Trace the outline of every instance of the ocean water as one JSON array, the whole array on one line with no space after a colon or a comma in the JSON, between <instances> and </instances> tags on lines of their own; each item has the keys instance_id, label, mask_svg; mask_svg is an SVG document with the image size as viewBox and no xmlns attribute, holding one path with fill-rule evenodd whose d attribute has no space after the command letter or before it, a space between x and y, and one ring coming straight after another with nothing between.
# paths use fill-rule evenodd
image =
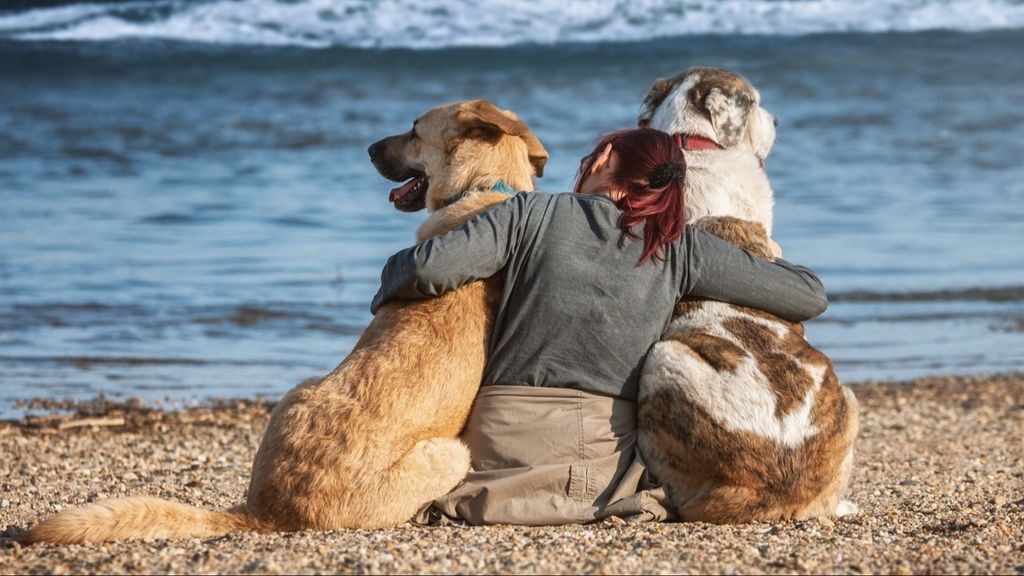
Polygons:
<instances>
[{"instance_id":1,"label":"ocean water","mask_svg":"<svg viewBox=\"0 0 1024 576\"><path fill-rule=\"evenodd\" d=\"M603 132L631 126L651 81L692 65L724 66L742 72L761 89L764 105L780 119L779 137L767 169L777 194L776 236L789 259L815 268L831 293L831 310L807 326L810 340L831 356L845 382L939 374L1009 371L1024 369L1024 4L1009 0L848 1L818 0L471 2L336 0L151 1L147 2L8 2L0 12L0 411L9 414L15 400L34 397L136 396L187 402L226 396L280 395L301 379L330 371L347 353L370 318L368 306L387 256L410 243L423 214L399 214L386 200L391 185L374 173L364 150L373 140L406 130L415 117L436 104L482 96L523 116L552 156L539 190L568 191L579 159Z\"/></svg>"}]
</instances>

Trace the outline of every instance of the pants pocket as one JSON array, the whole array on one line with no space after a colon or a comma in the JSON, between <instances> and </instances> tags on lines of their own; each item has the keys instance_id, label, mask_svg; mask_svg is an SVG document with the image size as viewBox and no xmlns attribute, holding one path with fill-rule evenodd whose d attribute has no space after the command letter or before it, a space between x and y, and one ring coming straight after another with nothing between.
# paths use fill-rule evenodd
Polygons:
<instances>
[{"instance_id":1,"label":"pants pocket","mask_svg":"<svg viewBox=\"0 0 1024 576\"><path fill-rule=\"evenodd\" d=\"M573 499L582 502L587 502L593 499L593 481L590 466L583 464L572 464L569 468L569 480L567 488L567 495Z\"/></svg>"}]
</instances>

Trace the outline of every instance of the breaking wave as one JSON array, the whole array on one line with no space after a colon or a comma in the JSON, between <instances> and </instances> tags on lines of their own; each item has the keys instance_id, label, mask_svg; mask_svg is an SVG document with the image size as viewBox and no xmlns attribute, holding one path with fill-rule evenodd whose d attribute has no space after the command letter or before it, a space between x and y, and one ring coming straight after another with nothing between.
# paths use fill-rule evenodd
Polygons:
<instances>
[{"instance_id":1,"label":"breaking wave","mask_svg":"<svg viewBox=\"0 0 1024 576\"><path fill-rule=\"evenodd\" d=\"M816 33L869 33L938 30L974 31L1024 28L1024 0L549 0L525 2L521 0L192 0L65 2L57 1L42 7L0 10L0 38L27 41L105 41L125 39L152 39L232 45L433 49L468 46L508 46L522 44L601 43L708 34L798 35Z\"/></svg>"}]
</instances>

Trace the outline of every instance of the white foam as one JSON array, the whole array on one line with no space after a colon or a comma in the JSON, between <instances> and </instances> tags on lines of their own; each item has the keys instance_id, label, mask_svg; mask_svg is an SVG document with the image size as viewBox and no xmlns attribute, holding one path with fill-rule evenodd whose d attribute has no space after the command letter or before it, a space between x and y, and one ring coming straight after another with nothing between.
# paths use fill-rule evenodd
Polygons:
<instances>
[{"instance_id":1,"label":"white foam","mask_svg":"<svg viewBox=\"0 0 1024 576\"><path fill-rule=\"evenodd\" d=\"M460 46L498 46L571 42L614 42L702 34L747 34L792 35L832 32L905 32L944 29L967 31L1024 28L1024 4L1016 0L706 0L546 0L542 1L498 0L483 2L468 0L222 0L195 3L184 0L155 0L147 2L87 3L10 12L0 17L0 37L24 40L104 41L131 38L156 38L208 43L254 45L339 46L366 48L438 48Z\"/></svg>"}]
</instances>

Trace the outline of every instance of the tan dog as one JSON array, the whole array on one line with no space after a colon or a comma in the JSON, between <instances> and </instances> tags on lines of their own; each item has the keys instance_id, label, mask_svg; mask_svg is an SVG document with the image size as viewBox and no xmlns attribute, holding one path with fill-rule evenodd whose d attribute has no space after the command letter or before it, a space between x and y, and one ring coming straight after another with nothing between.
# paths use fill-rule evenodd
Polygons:
<instances>
[{"instance_id":1,"label":"tan dog","mask_svg":"<svg viewBox=\"0 0 1024 576\"><path fill-rule=\"evenodd\" d=\"M126 538L175 538L212 536L234 531L283 531L390 527L408 521L422 505L449 492L467 474L470 453L457 437L465 423L482 376L498 288L493 281L478 281L435 299L392 303L381 308L349 356L328 377L299 384L277 404L255 459L246 503L226 511L210 511L149 497L115 500L61 513L34 527L25 538L29 542L81 543ZM392 191L391 200L404 211L428 206L433 213L417 233L420 239L459 227L466 219L509 196L491 191L500 182L514 190L533 191L532 176L541 176L548 153L520 119L481 99L437 107L419 118L410 132L384 139L370 147L372 161L385 178L414 180ZM447 200L456 197L460 200L445 207Z\"/></svg>"},{"instance_id":2,"label":"tan dog","mask_svg":"<svg viewBox=\"0 0 1024 576\"><path fill-rule=\"evenodd\" d=\"M639 446L654 475L664 484L681 520L732 523L760 520L799 519L855 512L856 507L841 499L849 480L858 425L857 402L850 389L841 386L827 357L806 342L802 326L757 310L711 301L681 301L664 339L653 347L642 372L639 400ZM774 140L774 118L759 106L759 95L742 76L720 69L692 68L672 79L657 81L645 101L638 123L680 135L681 142L709 140L698 149L687 151L687 222L741 247L756 257L771 258L768 233L771 225L772 192L762 166Z\"/></svg>"}]
</instances>

